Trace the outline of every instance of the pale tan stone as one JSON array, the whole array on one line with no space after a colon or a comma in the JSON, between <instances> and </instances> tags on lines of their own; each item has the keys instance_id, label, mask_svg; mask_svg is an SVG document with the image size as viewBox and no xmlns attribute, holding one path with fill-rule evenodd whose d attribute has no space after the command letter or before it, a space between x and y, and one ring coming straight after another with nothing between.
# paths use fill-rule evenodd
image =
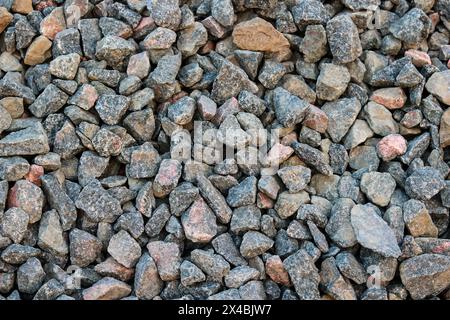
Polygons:
<instances>
[{"instance_id":1,"label":"pale tan stone","mask_svg":"<svg viewBox=\"0 0 450 320\"><path fill-rule=\"evenodd\" d=\"M276 30L272 24L258 17L247 21L242 22L236 25L233 31L233 42L241 49L255 51L263 51L270 54L275 57L279 58L279 60L283 60L290 55L290 44L283 34Z\"/></svg>"},{"instance_id":2,"label":"pale tan stone","mask_svg":"<svg viewBox=\"0 0 450 320\"><path fill-rule=\"evenodd\" d=\"M32 0L14 0L11 10L16 13L27 14L33 11Z\"/></svg>"},{"instance_id":3,"label":"pale tan stone","mask_svg":"<svg viewBox=\"0 0 450 320\"><path fill-rule=\"evenodd\" d=\"M25 56L24 63L28 65L35 65L43 63L47 58L51 57L51 50L52 43L49 39L42 35L34 40L28 48Z\"/></svg>"},{"instance_id":4,"label":"pale tan stone","mask_svg":"<svg viewBox=\"0 0 450 320\"><path fill-rule=\"evenodd\" d=\"M13 19L13 15L10 13L8 11L5 7L0 7L0 33L4 31L5 29L10 23Z\"/></svg>"}]
</instances>

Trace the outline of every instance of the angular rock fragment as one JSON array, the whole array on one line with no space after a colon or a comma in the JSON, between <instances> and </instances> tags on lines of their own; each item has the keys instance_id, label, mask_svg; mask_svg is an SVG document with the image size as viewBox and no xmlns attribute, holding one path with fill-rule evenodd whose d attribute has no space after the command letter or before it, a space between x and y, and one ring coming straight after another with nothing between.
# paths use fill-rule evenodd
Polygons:
<instances>
[{"instance_id":1,"label":"angular rock fragment","mask_svg":"<svg viewBox=\"0 0 450 320\"><path fill-rule=\"evenodd\" d=\"M339 15L328 21L326 27L329 46L334 59L338 63L348 63L353 61L360 56L362 52L362 48L357 28L353 22L349 15Z\"/></svg>"},{"instance_id":2,"label":"angular rock fragment","mask_svg":"<svg viewBox=\"0 0 450 320\"><path fill-rule=\"evenodd\" d=\"M403 262L400 266L400 276L403 283L413 299L422 299L429 296L433 296L437 295L448 287L450 279L449 280L450 259L446 256L435 254L424 254L419 256L411 258Z\"/></svg>"},{"instance_id":3,"label":"angular rock fragment","mask_svg":"<svg viewBox=\"0 0 450 320\"><path fill-rule=\"evenodd\" d=\"M305 250L301 249L296 252L284 260L283 264L289 275L294 286L296 292L301 300L316 300L320 298L319 288L320 276L316 267L310 255Z\"/></svg>"},{"instance_id":4,"label":"angular rock fragment","mask_svg":"<svg viewBox=\"0 0 450 320\"><path fill-rule=\"evenodd\" d=\"M376 252L386 257L392 257L396 258L400 256L401 252L394 234L392 230L382 218L371 208L367 206L355 205L351 211L351 223L355 233L357 241L363 246Z\"/></svg>"},{"instance_id":5,"label":"angular rock fragment","mask_svg":"<svg viewBox=\"0 0 450 320\"><path fill-rule=\"evenodd\" d=\"M53 254L61 256L67 255L69 251L69 248L65 238L64 239L63 230L59 218L59 216L56 210L51 210L44 213L40 223L38 238L38 246L44 250L48 251Z\"/></svg>"},{"instance_id":6,"label":"angular rock fragment","mask_svg":"<svg viewBox=\"0 0 450 320\"><path fill-rule=\"evenodd\" d=\"M290 53L288 40L268 22L258 17L238 24L234 28L232 36L233 36L233 41L239 49L255 51L262 51L272 53L283 56Z\"/></svg>"},{"instance_id":7,"label":"angular rock fragment","mask_svg":"<svg viewBox=\"0 0 450 320\"><path fill-rule=\"evenodd\" d=\"M93 180L85 186L80 193L75 203L78 209L81 209L89 218L91 220L95 222L106 222L113 223L116 219L122 212L121 206L119 201L108 193L97 180Z\"/></svg>"},{"instance_id":8,"label":"angular rock fragment","mask_svg":"<svg viewBox=\"0 0 450 320\"><path fill-rule=\"evenodd\" d=\"M147 248L150 255L153 259L156 264L160 278L164 281L170 281L179 278L180 272L180 252L178 246L174 243L165 242L159 241L155 241L147 243Z\"/></svg>"},{"instance_id":9,"label":"angular rock fragment","mask_svg":"<svg viewBox=\"0 0 450 320\"><path fill-rule=\"evenodd\" d=\"M47 136L41 124L37 123L29 127L25 128L21 130L10 133L2 139L0 141L0 156L4 157L11 156L21 155L25 156L49 153L50 149Z\"/></svg>"},{"instance_id":10,"label":"angular rock fragment","mask_svg":"<svg viewBox=\"0 0 450 320\"><path fill-rule=\"evenodd\" d=\"M184 230L186 237L190 240L194 242L199 242L201 243L208 242L217 234L217 229L216 218L214 214L205 202L200 196L182 216L181 220Z\"/></svg>"},{"instance_id":11,"label":"angular rock fragment","mask_svg":"<svg viewBox=\"0 0 450 320\"><path fill-rule=\"evenodd\" d=\"M151 300L160 293L163 287L163 283L158 274L157 268L155 263L153 259L146 253L144 253L137 264L136 269L134 281L134 286L136 293L137 298L145 300Z\"/></svg>"},{"instance_id":12,"label":"angular rock fragment","mask_svg":"<svg viewBox=\"0 0 450 320\"><path fill-rule=\"evenodd\" d=\"M357 116L361 109L361 105L359 101L355 98L343 98L345 99L340 99L333 102L328 102L322 107L322 111L326 114L328 118L328 122L327 131L330 135L334 143L338 143L346 134L354 122Z\"/></svg>"},{"instance_id":13,"label":"angular rock fragment","mask_svg":"<svg viewBox=\"0 0 450 320\"><path fill-rule=\"evenodd\" d=\"M389 31L391 32L393 36L401 40L405 43L409 45L414 45L427 38L431 28L431 21L421 9L417 8L413 8L406 13L402 18L398 20L389 27Z\"/></svg>"},{"instance_id":14,"label":"angular rock fragment","mask_svg":"<svg viewBox=\"0 0 450 320\"><path fill-rule=\"evenodd\" d=\"M141 255L141 249L138 243L130 236L128 232L122 230L114 235L111 239L108 246L108 253L118 262L124 266L128 268L132 267L136 264L139 259Z\"/></svg>"},{"instance_id":15,"label":"angular rock fragment","mask_svg":"<svg viewBox=\"0 0 450 320\"><path fill-rule=\"evenodd\" d=\"M244 234L242 242L240 247L240 251L243 256L248 258L252 258L259 255L263 253L272 247L274 243L271 239L264 235L258 232L254 231L249 231Z\"/></svg>"},{"instance_id":16,"label":"angular rock fragment","mask_svg":"<svg viewBox=\"0 0 450 320\"><path fill-rule=\"evenodd\" d=\"M109 277L103 278L92 286L82 291L83 300L118 300L129 295L131 292L131 287L125 283L116 279Z\"/></svg>"},{"instance_id":17,"label":"angular rock fragment","mask_svg":"<svg viewBox=\"0 0 450 320\"><path fill-rule=\"evenodd\" d=\"M99 256L101 252L102 248L102 244L98 238L87 232L79 229L72 229L69 235L69 243L70 259L71 263L77 266L81 267L85 267L94 262Z\"/></svg>"}]
</instances>

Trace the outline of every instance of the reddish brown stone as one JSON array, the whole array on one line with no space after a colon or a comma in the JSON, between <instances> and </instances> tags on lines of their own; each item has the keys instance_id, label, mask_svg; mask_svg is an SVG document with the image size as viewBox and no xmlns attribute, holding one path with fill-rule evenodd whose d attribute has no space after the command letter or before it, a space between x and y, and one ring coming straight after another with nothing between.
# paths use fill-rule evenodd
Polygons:
<instances>
[{"instance_id":1,"label":"reddish brown stone","mask_svg":"<svg viewBox=\"0 0 450 320\"><path fill-rule=\"evenodd\" d=\"M325 112L318 108L318 107L311 105L308 110L307 114L302 124L312 129L321 133L325 133L328 126L328 117Z\"/></svg>"},{"instance_id":2,"label":"reddish brown stone","mask_svg":"<svg viewBox=\"0 0 450 320\"><path fill-rule=\"evenodd\" d=\"M139 34L144 31L151 30L153 30L156 26L156 25L152 17L143 17L140 22L134 29L135 36L137 34Z\"/></svg>"},{"instance_id":3,"label":"reddish brown stone","mask_svg":"<svg viewBox=\"0 0 450 320\"><path fill-rule=\"evenodd\" d=\"M48 15L43 19L40 25L40 31L42 35L46 36L49 40L54 40L56 34L66 28L66 24L64 16L63 7L57 7Z\"/></svg>"},{"instance_id":4,"label":"reddish brown stone","mask_svg":"<svg viewBox=\"0 0 450 320\"><path fill-rule=\"evenodd\" d=\"M178 160L170 159L164 159L161 164L158 173L155 178L153 185L154 196L160 198L168 195L177 185L182 172L182 168L181 164Z\"/></svg>"},{"instance_id":5,"label":"reddish brown stone","mask_svg":"<svg viewBox=\"0 0 450 320\"><path fill-rule=\"evenodd\" d=\"M233 97L228 100L221 106L217 109L217 113L216 114L212 120L213 123L218 124L222 123L226 116L231 115L229 114L234 115L241 111L238 100Z\"/></svg>"},{"instance_id":6,"label":"reddish brown stone","mask_svg":"<svg viewBox=\"0 0 450 320\"><path fill-rule=\"evenodd\" d=\"M274 207L274 201L271 199L265 194L261 192L258 192L257 197L257 207L261 209L270 209Z\"/></svg>"},{"instance_id":7,"label":"reddish brown stone","mask_svg":"<svg viewBox=\"0 0 450 320\"><path fill-rule=\"evenodd\" d=\"M95 266L95 271L101 275L105 277L113 277L126 282L132 279L134 275L134 268L126 268L111 257L108 257L105 261Z\"/></svg>"},{"instance_id":8,"label":"reddish brown stone","mask_svg":"<svg viewBox=\"0 0 450 320\"><path fill-rule=\"evenodd\" d=\"M26 180L18 180L15 184L10 190L8 194L8 208L16 207L20 208L28 214L30 219L31 224L39 221L41 217L44 204L44 196L42 190L34 184Z\"/></svg>"},{"instance_id":9,"label":"reddish brown stone","mask_svg":"<svg viewBox=\"0 0 450 320\"><path fill-rule=\"evenodd\" d=\"M204 46L199 49L199 54L207 54L214 50L215 50L216 46L215 42L209 40Z\"/></svg>"},{"instance_id":10,"label":"reddish brown stone","mask_svg":"<svg viewBox=\"0 0 450 320\"><path fill-rule=\"evenodd\" d=\"M440 129L439 133L440 135L440 143L442 148L444 148L450 145L450 108L448 108L443 114L441 118Z\"/></svg>"},{"instance_id":11,"label":"reddish brown stone","mask_svg":"<svg viewBox=\"0 0 450 320\"><path fill-rule=\"evenodd\" d=\"M294 131L291 132L283 137L281 140L281 144L285 145L286 146L290 146L293 142L298 141L298 136L296 132Z\"/></svg>"},{"instance_id":12,"label":"reddish brown stone","mask_svg":"<svg viewBox=\"0 0 450 320\"><path fill-rule=\"evenodd\" d=\"M209 16L201 22L211 35L215 37L220 39L221 38L225 35L226 31L226 29L211 16Z\"/></svg>"},{"instance_id":13,"label":"reddish brown stone","mask_svg":"<svg viewBox=\"0 0 450 320\"><path fill-rule=\"evenodd\" d=\"M145 51L138 54L134 55L130 57L127 69L127 73L129 76L133 75L138 77L141 79L145 78L148 74L150 69L150 63L148 55L149 54Z\"/></svg>"},{"instance_id":14,"label":"reddish brown stone","mask_svg":"<svg viewBox=\"0 0 450 320\"><path fill-rule=\"evenodd\" d=\"M57 5L57 3L53 0L46 0L39 2L35 7L36 10L41 11L48 7L56 7Z\"/></svg>"},{"instance_id":15,"label":"reddish brown stone","mask_svg":"<svg viewBox=\"0 0 450 320\"><path fill-rule=\"evenodd\" d=\"M30 167L30 171L26 174L24 178L27 180L40 187L41 185L41 181L40 177L44 175L44 169L43 167L38 165L32 164Z\"/></svg>"},{"instance_id":16,"label":"reddish brown stone","mask_svg":"<svg viewBox=\"0 0 450 320\"><path fill-rule=\"evenodd\" d=\"M91 287L83 290L83 300L117 300L127 296L131 293L132 290L130 286L123 282L110 277L106 277L97 282Z\"/></svg>"},{"instance_id":17,"label":"reddish brown stone","mask_svg":"<svg viewBox=\"0 0 450 320\"><path fill-rule=\"evenodd\" d=\"M275 282L282 285L289 286L291 285L288 273L285 269L283 265L283 263L280 257L276 255L275 255L268 258L265 265L267 275Z\"/></svg>"},{"instance_id":18,"label":"reddish brown stone","mask_svg":"<svg viewBox=\"0 0 450 320\"><path fill-rule=\"evenodd\" d=\"M436 26L440 21L440 17L438 12L435 12L428 15L429 19L430 18L432 26L431 33L434 32Z\"/></svg>"},{"instance_id":19,"label":"reddish brown stone","mask_svg":"<svg viewBox=\"0 0 450 320\"><path fill-rule=\"evenodd\" d=\"M161 280L166 281L171 281L175 280L179 278L180 256L180 251L178 245L172 242L155 241L147 243L147 247L150 255L156 263L157 267Z\"/></svg>"},{"instance_id":20,"label":"reddish brown stone","mask_svg":"<svg viewBox=\"0 0 450 320\"><path fill-rule=\"evenodd\" d=\"M25 56L24 63L28 65L35 65L43 63L47 59L51 56L51 49L52 43L49 39L44 36L39 36L34 40L28 48Z\"/></svg>"}]
</instances>

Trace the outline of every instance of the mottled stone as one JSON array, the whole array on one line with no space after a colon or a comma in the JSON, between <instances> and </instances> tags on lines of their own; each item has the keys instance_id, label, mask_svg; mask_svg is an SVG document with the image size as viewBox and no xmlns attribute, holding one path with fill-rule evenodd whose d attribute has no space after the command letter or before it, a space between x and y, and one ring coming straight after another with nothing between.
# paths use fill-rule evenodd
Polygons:
<instances>
[{"instance_id":1,"label":"mottled stone","mask_svg":"<svg viewBox=\"0 0 450 320\"><path fill-rule=\"evenodd\" d=\"M95 104L95 108L99 114L100 117L106 124L113 125L117 124L121 119L127 110L131 100L127 97L119 95L101 95Z\"/></svg>"},{"instance_id":2,"label":"mottled stone","mask_svg":"<svg viewBox=\"0 0 450 320\"><path fill-rule=\"evenodd\" d=\"M402 135L396 134L390 134L381 139L377 144L377 151L379 156L385 161L390 161L397 157L402 155L406 152L407 148L407 143L405 139Z\"/></svg>"},{"instance_id":3,"label":"mottled stone","mask_svg":"<svg viewBox=\"0 0 450 320\"><path fill-rule=\"evenodd\" d=\"M64 12L62 7L58 7L53 9L50 14L45 17L40 24L40 33L44 36L51 40L55 38L56 34L66 28L66 22L64 16Z\"/></svg>"},{"instance_id":4,"label":"mottled stone","mask_svg":"<svg viewBox=\"0 0 450 320\"><path fill-rule=\"evenodd\" d=\"M429 213L425 205L420 200L410 199L403 204L403 216L405 224L408 230L413 237L437 237L438 233L438 229L433 222Z\"/></svg>"},{"instance_id":5,"label":"mottled stone","mask_svg":"<svg viewBox=\"0 0 450 320\"><path fill-rule=\"evenodd\" d=\"M285 128L292 127L301 122L305 118L307 111L309 107L309 103L291 94L286 90L279 87L274 90L273 104L274 102L275 112L278 120Z\"/></svg>"},{"instance_id":6,"label":"mottled stone","mask_svg":"<svg viewBox=\"0 0 450 320\"><path fill-rule=\"evenodd\" d=\"M327 115L328 119L328 124L327 131L330 135L334 143L338 143L346 134L354 122L361 109L361 105L359 101L355 98L345 98L332 102L328 102L322 107L322 111Z\"/></svg>"},{"instance_id":7,"label":"mottled stone","mask_svg":"<svg viewBox=\"0 0 450 320\"><path fill-rule=\"evenodd\" d=\"M361 183L361 191L365 193L369 200L375 204L382 207L387 206L394 191L396 186L396 182L389 173L370 172L362 174Z\"/></svg>"},{"instance_id":8,"label":"mottled stone","mask_svg":"<svg viewBox=\"0 0 450 320\"><path fill-rule=\"evenodd\" d=\"M25 156L30 155L44 154L49 152L50 149L47 136L41 124L37 122L36 124L18 131L10 133L0 140L0 156L10 156L21 155Z\"/></svg>"},{"instance_id":9,"label":"mottled stone","mask_svg":"<svg viewBox=\"0 0 450 320\"><path fill-rule=\"evenodd\" d=\"M124 266L128 268L134 267L141 255L141 249L138 243L130 236L128 232L122 230L114 235L111 239L108 246L108 253L118 262Z\"/></svg>"},{"instance_id":10,"label":"mottled stone","mask_svg":"<svg viewBox=\"0 0 450 320\"><path fill-rule=\"evenodd\" d=\"M24 237L27 230L28 225L29 221L29 215L23 210L19 208L13 207L3 213L2 218L0 225L0 233L4 236L9 238L15 243L21 243Z\"/></svg>"},{"instance_id":11,"label":"mottled stone","mask_svg":"<svg viewBox=\"0 0 450 320\"><path fill-rule=\"evenodd\" d=\"M450 94L448 89L450 85L450 70L445 70L447 71L436 72L430 77L426 83L425 87L427 91L434 95L438 100L447 105L450 105Z\"/></svg>"},{"instance_id":12,"label":"mottled stone","mask_svg":"<svg viewBox=\"0 0 450 320\"><path fill-rule=\"evenodd\" d=\"M345 91L350 80L350 75L347 69L343 66L333 64L329 63L325 63L321 65L319 77L317 79L316 88L317 98L328 101L333 101L339 98Z\"/></svg>"},{"instance_id":13,"label":"mottled stone","mask_svg":"<svg viewBox=\"0 0 450 320\"><path fill-rule=\"evenodd\" d=\"M57 255L64 256L68 254L69 250L66 240L63 235L63 230L59 218L59 216L56 210L52 210L45 212L40 222L38 238L38 246L44 250Z\"/></svg>"},{"instance_id":14,"label":"mottled stone","mask_svg":"<svg viewBox=\"0 0 450 320\"><path fill-rule=\"evenodd\" d=\"M269 238L261 233L254 231L249 231L244 234L242 242L240 247L240 251L243 256L247 258L252 258L261 254L268 250L274 245L274 241Z\"/></svg>"},{"instance_id":15,"label":"mottled stone","mask_svg":"<svg viewBox=\"0 0 450 320\"><path fill-rule=\"evenodd\" d=\"M175 243L164 242L160 241L156 241L147 243L147 248L150 255L153 259L156 264L160 278L164 281L171 281L179 278L180 274L180 266L181 260L180 255L180 251L178 247Z\"/></svg>"},{"instance_id":16,"label":"mottled stone","mask_svg":"<svg viewBox=\"0 0 450 320\"><path fill-rule=\"evenodd\" d=\"M85 231L78 229L72 229L69 235L69 239L70 245L69 244L70 259L71 263L77 266L81 267L85 267L94 262L99 256L101 252L102 248L102 244L99 239L95 237L91 234Z\"/></svg>"},{"instance_id":17,"label":"mottled stone","mask_svg":"<svg viewBox=\"0 0 450 320\"><path fill-rule=\"evenodd\" d=\"M423 168L419 168L413 171L411 175L406 179L405 186L405 190L408 195L412 198L425 201L430 199L441 191L445 186L444 181L441 176L437 170L431 167L425 167Z\"/></svg>"},{"instance_id":18,"label":"mottled stone","mask_svg":"<svg viewBox=\"0 0 450 320\"><path fill-rule=\"evenodd\" d=\"M101 221L113 223L122 212L120 202L106 191L97 180L94 179L83 188L76 201L75 204L77 208L83 210L90 220L97 222L101 222Z\"/></svg>"},{"instance_id":19,"label":"mottled stone","mask_svg":"<svg viewBox=\"0 0 450 320\"><path fill-rule=\"evenodd\" d=\"M431 21L425 13L421 9L417 8L414 8L410 10L398 20L389 26L389 30L393 36L401 40L408 45L413 45L418 43L427 38L429 34L431 27Z\"/></svg>"},{"instance_id":20,"label":"mottled stone","mask_svg":"<svg viewBox=\"0 0 450 320\"><path fill-rule=\"evenodd\" d=\"M289 44L288 40L268 22L258 17L238 24L234 27L232 37L233 37L233 41L239 49L255 51L262 51L276 54L277 55L284 55L290 53Z\"/></svg>"},{"instance_id":21,"label":"mottled stone","mask_svg":"<svg viewBox=\"0 0 450 320\"><path fill-rule=\"evenodd\" d=\"M353 61L360 56L362 52L362 48L357 28L353 22L349 15L337 15L327 23L326 27L329 46L334 59L338 63L347 63Z\"/></svg>"},{"instance_id":22,"label":"mottled stone","mask_svg":"<svg viewBox=\"0 0 450 320\"><path fill-rule=\"evenodd\" d=\"M317 300L321 297L318 288L320 280L320 276L317 268L314 264L312 257L305 250L301 249L296 252L284 260L283 264L289 275L294 286L296 292L301 300Z\"/></svg>"},{"instance_id":23,"label":"mottled stone","mask_svg":"<svg viewBox=\"0 0 450 320\"><path fill-rule=\"evenodd\" d=\"M83 300L118 300L129 295L132 291L131 287L124 282L118 280L110 277L105 277L100 280L90 287L82 291Z\"/></svg>"},{"instance_id":24,"label":"mottled stone","mask_svg":"<svg viewBox=\"0 0 450 320\"><path fill-rule=\"evenodd\" d=\"M450 283L450 258L446 256L435 254L425 254L411 258L403 262L400 266L400 276L403 283L413 299L422 299L431 296L435 296L437 295L447 288Z\"/></svg>"},{"instance_id":25,"label":"mottled stone","mask_svg":"<svg viewBox=\"0 0 450 320\"><path fill-rule=\"evenodd\" d=\"M382 105L391 110L394 109L398 109L403 107L407 99L406 95L402 89L398 87L391 88L385 88L376 90L371 94L370 100Z\"/></svg>"},{"instance_id":26,"label":"mottled stone","mask_svg":"<svg viewBox=\"0 0 450 320\"><path fill-rule=\"evenodd\" d=\"M205 202L200 196L182 216L181 220L184 230L186 237L190 240L194 242L208 242L217 234L217 229L216 218L214 214Z\"/></svg>"},{"instance_id":27,"label":"mottled stone","mask_svg":"<svg viewBox=\"0 0 450 320\"><path fill-rule=\"evenodd\" d=\"M34 223L40 220L42 212L44 205L44 196L42 190L38 187L32 183L26 180L18 180L15 184L9 191L8 200L8 205L10 208L15 207L20 208L28 214L30 223Z\"/></svg>"},{"instance_id":28,"label":"mottled stone","mask_svg":"<svg viewBox=\"0 0 450 320\"><path fill-rule=\"evenodd\" d=\"M136 267L134 282L134 288L137 298L144 300L150 300L159 295L163 287L163 283L158 274L157 268L155 263L153 259L146 253L144 253L137 264Z\"/></svg>"},{"instance_id":29,"label":"mottled stone","mask_svg":"<svg viewBox=\"0 0 450 320\"><path fill-rule=\"evenodd\" d=\"M25 263L21 265L17 271L17 285L20 292L28 294L33 294L37 292L43 282L46 275L40 261L34 257L30 257Z\"/></svg>"}]
</instances>

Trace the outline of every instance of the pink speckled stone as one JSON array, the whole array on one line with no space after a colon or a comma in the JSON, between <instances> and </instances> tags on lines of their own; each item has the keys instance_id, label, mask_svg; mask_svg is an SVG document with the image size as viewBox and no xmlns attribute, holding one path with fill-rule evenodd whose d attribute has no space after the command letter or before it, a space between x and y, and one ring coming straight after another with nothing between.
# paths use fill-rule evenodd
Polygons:
<instances>
[{"instance_id":1,"label":"pink speckled stone","mask_svg":"<svg viewBox=\"0 0 450 320\"><path fill-rule=\"evenodd\" d=\"M377 145L377 150L380 157L385 161L389 161L393 159L398 156L403 155L406 151L407 147L407 143L405 139L401 135L397 134L391 134L386 136L379 141Z\"/></svg>"},{"instance_id":2,"label":"pink speckled stone","mask_svg":"<svg viewBox=\"0 0 450 320\"><path fill-rule=\"evenodd\" d=\"M271 199L265 194L261 192L258 192L257 197L257 204L258 208L263 209L270 209L274 207L274 201Z\"/></svg>"},{"instance_id":3,"label":"pink speckled stone","mask_svg":"<svg viewBox=\"0 0 450 320\"><path fill-rule=\"evenodd\" d=\"M391 88L384 88L376 90L372 93L370 100L380 104L384 106L389 109L397 109L402 108L405 104L407 99L406 95L403 90L399 87L393 87Z\"/></svg>"},{"instance_id":4,"label":"pink speckled stone","mask_svg":"<svg viewBox=\"0 0 450 320\"><path fill-rule=\"evenodd\" d=\"M294 151L290 146L286 146L282 144L278 143L275 143L268 153L267 158L267 163L273 165L278 165L285 161L292 155Z\"/></svg>"},{"instance_id":5,"label":"pink speckled stone","mask_svg":"<svg viewBox=\"0 0 450 320\"><path fill-rule=\"evenodd\" d=\"M412 58L412 63L417 67L421 67L428 64L431 64L431 60L428 54L425 52L413 49L412 49L405 51L405 56L408 56Z\"/></svg>"},{"instance_id":6,"label":"pink speckled stone","mask_svg":"<svg viewBox=\"0 0 450 320\"><path fill-rule=\"evenodd\" d=\"M155 178L153 184L153 188L154 196L160 198L165 196L169 194L177 185L182 172L182 168L181 164L178 160L170 159L164 159L161 163L158 173Z\"/></svg>"},{"instance_id":7,"label":"pink speckled stone","mask_svg":"<svg viewBox=\"0 0 450 320\"><path fill-rule=\"evenodd\" d=\"M191 206L188 211L184 213L181 219L185 234L187 239L188 239L195 243L206 243L212 240L212 238L216 235L217 231L216 217L212 211L203 199L204 198L199 197Z\"/></svg>"},{"instance_id":8,"label":"pink speckled stone","mask_svg":"<svg viewBox=\"0 0 450 320\"><path fill-rule=\"evenodd\" d=\"M268 258L265 265L267 275L275 282L283 285L288 286L290 285L290 281L289 276L284 266L280 257L276 255L275 255Z\"/></svg>"}]
</instances>

